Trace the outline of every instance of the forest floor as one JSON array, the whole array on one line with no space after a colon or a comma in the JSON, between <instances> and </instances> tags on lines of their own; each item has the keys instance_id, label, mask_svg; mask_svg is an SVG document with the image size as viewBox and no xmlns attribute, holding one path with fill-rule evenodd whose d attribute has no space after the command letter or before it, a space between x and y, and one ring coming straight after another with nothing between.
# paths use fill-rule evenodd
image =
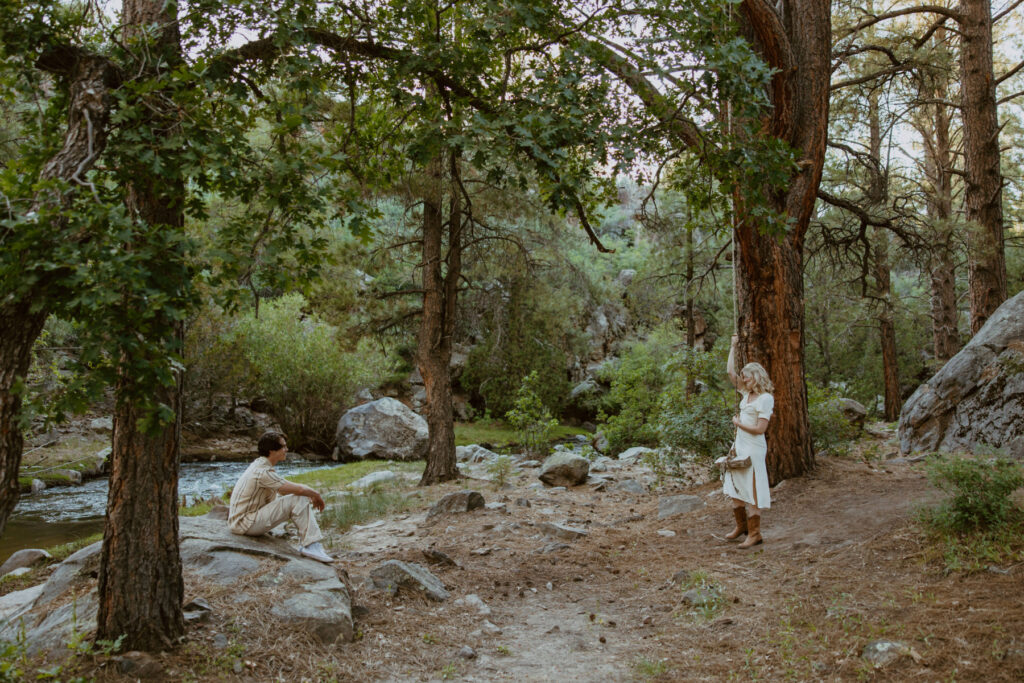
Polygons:
<instances>
[{"instance_id":1,"label":"forest floor","mask_svg":"<svg viewBox=\"0 0 1024 683\"><path fill-rule=\"evenodd\" d=\"M560 491L534 489L535 471L497 493L487 483L468 480L439 487L428 498L466 487L481 491L488 502L505 502L506 510L482 509L426 522L425 508L358 528L329 541L353 588L356 641L329 647L317 644L308 634L274 625L267 605L234 606L231 597L245 586L216 590L186 582L187 599L201 594L214 606L211 621L189 627L186 645L159 658L169 679L205 681L448 681L711 681L746 680L1024 681L1024 563L988 567L972 573L946 573L939 550L926 540L916 520L916 511L940 498L927 481L921 464L888 462L862 457L888 447L888 441L866 438L848 457L820 457L812 473L773 488L771 510L762 517L764 544L745 551L724 540L733 520L716 482L688 488L669 481L642 495L593 490L589 485ZM391 558L426 564L453 594L440 604L403 591L394 596L366 588L368 571ZM553 552L537 553L554 540L537 533L542 522L560 522L587 529L588 534ZM658 519L659 501L679 493L702 496L707 506L675 517ZM905 647L895 661L876 669L862 655L867 644L879 640L897 641ZM684 592L695 587L709 589L710 601L699 608L684 603ZM429 548L446 553L458 566L429 564L422 551ZM491 611L487 616L458 598L475 593ZM101 680L122 680L107 666L87 672ZM631 478L627 469L615 471L620 479Z\"/></svg>"}]
</instances>

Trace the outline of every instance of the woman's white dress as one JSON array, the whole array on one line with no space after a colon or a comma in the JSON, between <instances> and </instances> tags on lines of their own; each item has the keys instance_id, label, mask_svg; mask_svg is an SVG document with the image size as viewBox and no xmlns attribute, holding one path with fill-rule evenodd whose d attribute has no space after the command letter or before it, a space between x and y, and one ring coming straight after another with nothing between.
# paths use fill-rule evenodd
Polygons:
<instances>
[{"instance_id":1,"label":"woman's white dress","mask_svg":"<svg viewBox=\"0 0 1024 683\"><path fill-rule=\"evenodd\" d=\"M741 470L727 470L724 475L723 491L727 496L741 500L760 509L768 509L770 505L770 494L766 463L767 443L764 435L754 435L744 430L737 428L735 443L737 454L741 456L750 455L752 467ZM760 418L770 419L774 406L774 400L771 394L763 393L748 403L748 393L743 393L739 411L740 420L743 425L755 427Z\"/></svg>"}]
</instances>

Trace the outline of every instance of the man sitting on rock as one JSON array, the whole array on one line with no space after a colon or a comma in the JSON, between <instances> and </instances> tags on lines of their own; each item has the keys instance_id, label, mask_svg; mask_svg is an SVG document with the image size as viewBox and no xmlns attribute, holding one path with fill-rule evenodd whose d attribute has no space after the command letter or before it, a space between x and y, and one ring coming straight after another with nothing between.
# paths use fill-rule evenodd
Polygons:
<instances>
[{"instance_id":1,"label":"man sitting on rock","mask_svg":"<svg viewBox=\"0 0 1024 683\"><path fill-rule=\"evenodd\" d=\"M253 461L237 482L231 495L228 523L230 531L240 535L257 536L262 535L281 523L291 519L299 529L301 555L326 563L333 562L334 558L326 553L320 541L323 537L313 512L314 507L319 511L324 510L325 504L321 496L310 487L290 482L281 477L274 469L275 465L286 459L287 447L285 436L277 432L267 432L258 441L259 457Z\"/></svg>"}]
</instances>

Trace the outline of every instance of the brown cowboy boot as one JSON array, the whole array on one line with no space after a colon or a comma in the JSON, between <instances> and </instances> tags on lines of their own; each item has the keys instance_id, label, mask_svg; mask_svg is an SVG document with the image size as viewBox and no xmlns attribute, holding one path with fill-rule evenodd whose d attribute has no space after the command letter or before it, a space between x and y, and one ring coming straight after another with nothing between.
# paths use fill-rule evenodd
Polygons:
<instances>
[{"instance_id":1,"label":"brown cowboy boot","mask_svg":"<svg viewBox=\"0 0 1024 683\"><path fill-rule=\"evenodd\" d=\"M763 543L763 539L760 533L760 515L752 515L747 518L748 535L746 540L737 547L744 549Z\"/></svg>"},{"instance_id":2,"label":"brown cowboy boot","mask_svg":"<svg viewBox=\"0 0 1024 683\"><path fill-rule=\"evenodd\" d=\"M733 511L736 521L736 526L734 530L725 536L726 539L731 541L748 532L748 520L745 506L743 507L733 507Z\"/></svg>"}]
</instances>

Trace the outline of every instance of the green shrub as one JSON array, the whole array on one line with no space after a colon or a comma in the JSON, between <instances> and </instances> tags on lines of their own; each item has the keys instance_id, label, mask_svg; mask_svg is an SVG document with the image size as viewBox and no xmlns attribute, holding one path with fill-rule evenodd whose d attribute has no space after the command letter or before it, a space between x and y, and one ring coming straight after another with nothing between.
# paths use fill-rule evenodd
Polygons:
<instances>
[{"instance_id":1,"label":"green shrub","mask_svg":"<svg viewBox=\"0 0 1024 683\"><path fill-rule=\"evenodd\" d=\"M926 518L932 526L961 534L997 528L1006 524L1014 507L1011 494L1024 484L1024 473L1019 463L1000 457L989 459L968 458L950 455L943 455L928 459L927 470L929 480L935 487L952 496L949 500L927 513Z\"/></svg>"},{"instance_id":2,"label":"green shrub","mask_svg":"<svg viewBox=\"0 0 1024 683\"><path fill-rule=\"evenodd\" d=\"M658 433L662 444L693 453L698 459L710 465L716 458L726 453L736 433L730 417L735 413L735 392L730 384L724 380L724 362L718 355L682 347L670 362L672 380L659 397L659 414ZM700 384L687 396L688 377Z\"/></svg>"},{"instance_id":3,"label":"green shrub","mask_svg":"<svg viewBox=\"0 0 1024 683\"><path fill-rule=\"evenodd\" d=\"M542 456L547 454L551 432L558 426L558 421L554 418L537 393L541 380L536 370L522 379L512 409L506 413L506 420L516 432L518 440L527 452L533 455Z\"/></svg>"},{"instance_id":4,"label":"green shrub","mask_svg":"<svg viewBox=\"0 0 1024 683\"><path fill-rule=\"evenodd\" d=\"M326 324L315 315L304 313L305 300L299 295L293 294L262 304L259 318L249 314L236 324L234 334L250 370L248 381L251 391L267 399L294 449L310 449L322 452L331 450L338 418L344 410L354 402L355 394L362 388L376 385L379 379L389 373L389 362L374 345L371 339L360 339L354 347L344 348L333 326Z\"/></svg>"},{"instance_id":5,"label":"green shrub","mask_svg":"<svg viewBox=\"0 0 1024 683\"><path fill-rule=\"evenodd\" d=\"M655 446L659 436L656 418L659 411L659 397L665 388L676 376L677 369L671 362L674 348L682 342L680 334L673 325L665 325L653 331L646 340L637 341L629 345L617 363L609 364L602 370L600 379L611 384L605 400L608 408L600 412L601 428L608 440L610 454L616 454L632 446Z\"/></svg>"},{"instance_id":6,"label":"green shrub","mask_svg":"<svg viewBox=\"0 0 1024 683\"><path fill-rule=\"evenodd\" d=\"M841 412L838 393L831 389L821 387L813 383L808 383L808 411L811 440L815 452L830 451L841 455L846 453L849 445L858 435L858 428L847 420Z\"/></svg>"}]
</instances>

